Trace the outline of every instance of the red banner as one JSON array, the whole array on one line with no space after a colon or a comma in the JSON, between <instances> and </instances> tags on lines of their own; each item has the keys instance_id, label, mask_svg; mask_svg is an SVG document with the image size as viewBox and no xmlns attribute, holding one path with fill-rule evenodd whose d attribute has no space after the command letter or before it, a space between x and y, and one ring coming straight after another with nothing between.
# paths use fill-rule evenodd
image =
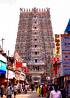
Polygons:
<instances>
[{"instance_id":1,"label":"red banner","mask_svg":"<svg viewBox=\"0 0 70 98\"><path fill-rule=\"evenodd\" d=\"M15 68L22 67L22 62L16 61L15 66L17 67Z\"/></svg>"},{"instance_id":2,"label":"red banner","mask_svg":"<svg viewBox=\"0 0 70 98\"><path fill-rule=\"evenodd\" d=\"M23 67L23 71L26 73L30 71L29 70L28 67Z\"/></svg>"}]
</instances>

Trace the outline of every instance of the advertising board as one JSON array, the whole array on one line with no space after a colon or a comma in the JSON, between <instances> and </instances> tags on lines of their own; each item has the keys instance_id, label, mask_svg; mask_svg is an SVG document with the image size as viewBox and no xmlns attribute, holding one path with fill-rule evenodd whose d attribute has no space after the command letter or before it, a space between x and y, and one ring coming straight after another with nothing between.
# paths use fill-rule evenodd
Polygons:
<instances>
[{"instance_id":1,"label":"advertising board","mask_svg":"<svg viewBox=\"0 0 70 98\"><path fill-rule=\"evenodd\" d=\"M69 34L65 34L61 36L61 41L62 55L62 61L63 71L63 75L70 75L70 34L68 35Z\"/></svg>"},{"instance_id":2,"label":"advertising board","mask_svg":"<svg viewBox=\"0 0 70 98\"><path fill-rule=\"evenodd\" d=\"M7 60L5 56L4 58L4 56L0 54L0 74L5 74L7 69L6 66L7 68Z\"/></svg>"},{"instance_id":3,"label":"advertising board","mask_svg":"<svg viewBox=\"0 0 70 98\"><path fill-rule=\"evenodd\" d=\"M6 63L5 63L2 61L0 61L0 74L5 74L6 72L6 67L7 67Z\"/></svg>"}]
</instances>

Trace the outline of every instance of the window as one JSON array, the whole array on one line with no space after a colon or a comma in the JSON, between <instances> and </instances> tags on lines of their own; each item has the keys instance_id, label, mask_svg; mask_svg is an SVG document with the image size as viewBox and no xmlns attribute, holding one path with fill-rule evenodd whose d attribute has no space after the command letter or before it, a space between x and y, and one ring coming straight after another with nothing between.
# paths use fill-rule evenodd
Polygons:
<instances>
[{"instance_id":1,"label":"window","mask_svg":"<svg viewBox=\"0 0 70 98\"><path fill-rule=\"evenodd\" d=\"M37 34L37 32L34 33Z\"/></svg>"},{"instance_id":2,"label":"window","mask_svg":"<svg viewBox=\"0 0 70 98\"><path fill-rule=\"evenodd\" d=\"M38 22L35 21L34 23L36 24Z\"/></svg>"},{"instance_id":3,"label":"window","mask_svg":"<svg viewBox=\"0 0 70 98\"><path fill-rule=\"evenodd\" d=\"M35 52L35 55L37 55L37 52Z\"/></svg>"},{"instance_id":4,"label":"window","mask_svg":"<svg viewBox=\"0 0 70 98\"><path fill-rule=\"evenodd\" d=\"M35 59L35 63L37 63L37 59Z\"/></svg>"},{"instance_id":5,"label":"window","mask_svg":"<svg viewBox=\"0 0 70 98\"><path fill-rule=\"evenodd\" d=\"M39 72L39 65L37 68Z\"/></svg>"},{"instance_id":6,"label":"window","mask_svg":"<svg viewBox=\"0 0 70 98\"><path fill-rule=\"evenodd\" d=\"M35 49L37 46L38 45L35 45Z\"/></svg>"},{"instance_id":7,"label":"window","mask_svg":"<svg viewBox=\"0 0 70 98\"><path fill-rule=\"evenodd\" d=\"M37 39L33 39L36 41L37 41Z\"/></svg>"},{"instance_id":8,"label":"window","mask_svg":"<svg viewBox=\"0 0 70 98\"><path fill-rule=\"evenodd\" d=\"M37 29L37 27L33 27L36 29Z\"/></svg>"}]
</instances>

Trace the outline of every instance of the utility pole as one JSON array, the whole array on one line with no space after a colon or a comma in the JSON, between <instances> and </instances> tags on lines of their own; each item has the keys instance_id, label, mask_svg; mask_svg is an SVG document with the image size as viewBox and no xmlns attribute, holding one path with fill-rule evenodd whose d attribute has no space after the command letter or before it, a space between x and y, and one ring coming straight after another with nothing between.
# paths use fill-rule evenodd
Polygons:
<instances>
[{"instance_id":1,"label":"utility pole","mask_svg":"<svg viewBox=\"0 0 70 98\"><path fill-rule=\"evenodd\" d=\"M3 38L1 39L2 43L2 50L3 48L3 41L6 39Z\"/></svg>"},{"instance_id":2,"label":"utility pole","mask_svg":"<svg viewBox=\"0 0 70 98\"><path fill-rule=\"evenodd\" d=\"M7 64L7 79L8 81L8 76L9 72L8 74L8 68L9 56L9 51L8 49L8 53Z\"/></svg>"},{"instance_id":3,"label":"utility pole","mask_svg":"<svg viewBox=\"0 0 70 98\"><path fill-rule=\"evenodd\" d=\"M9 49L8 51L7 62L7 86L6 90L8 88L9 80L9 76L8 78L9 74L9 70L8 68L9 62L8 64L9 60ZM7 95L6 94L6 96L7 96Z\"/></svg>"}]
</instances>

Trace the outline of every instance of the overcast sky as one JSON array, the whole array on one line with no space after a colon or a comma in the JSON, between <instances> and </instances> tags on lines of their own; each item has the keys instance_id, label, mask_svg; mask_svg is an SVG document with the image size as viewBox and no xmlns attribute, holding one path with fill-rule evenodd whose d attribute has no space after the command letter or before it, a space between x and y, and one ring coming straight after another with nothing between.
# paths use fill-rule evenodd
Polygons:
<instances>
[{"instance_id":1,"label":"overcast sky","mask_svg":"<svg viewBox=\"0 0 70 98\"><path fill-rule=\"evenodd\" d=\"M35 7L42 8L48 8L46 7L50 8L51 18L52 25L53 29L53 33L55 34L59 34L64 33L64 31L67 25L68 21L70 17L70 0L0 0L0 45L2 45L1 39L4 38L5 40L3 42L3 47L5 52L7 52L9 50L10 55L14 55L13 54L15 48L15 44L17 35L18 26L19 16L20 10L18 9L23 8L31 8Z\"/></svg>"}]
</instances>

